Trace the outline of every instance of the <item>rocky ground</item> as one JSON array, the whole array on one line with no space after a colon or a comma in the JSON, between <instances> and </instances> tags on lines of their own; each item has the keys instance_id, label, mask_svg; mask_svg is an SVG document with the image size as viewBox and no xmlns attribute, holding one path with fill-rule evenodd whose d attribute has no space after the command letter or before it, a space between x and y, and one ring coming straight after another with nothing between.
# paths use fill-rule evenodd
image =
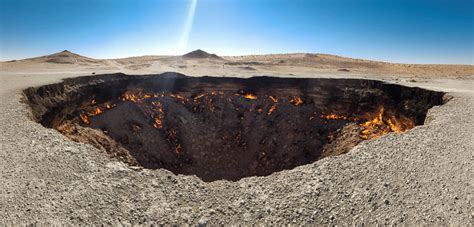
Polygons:
<instances>
[{"instance_id":1,"label":"rocky ground","mask_svg":"<svg viewBox=\"0 0 474 227\"><path fill-rule=\"evenodd\" d=\"M72 73L22 72L19 68L16 72L0 73L0 223L29 223L38 222L74 224L135 223L237 223L252 224L256 223L339 224L355 223L378 224L451 224L474 225L473 195L474 169L474 101L473 80L437 78L411 84L405 79L384 77L385 80L447 91L453 98L446 105L434 107L430 110L425 124L402 134L389 134L375 140L363 142L344 155L329 157L317 162L273 174L267 177L249 177L236 182L220 181L206 183L193 176L176 175L166 170L149 170L129 167L123 163L107 159L106 155L90 145L72 142L55 130L46 128L28 119L28 107L21 103L20 91L27 87L50 83L65 77L84 75L83 71Z\"/></svg>"}]
</instances>

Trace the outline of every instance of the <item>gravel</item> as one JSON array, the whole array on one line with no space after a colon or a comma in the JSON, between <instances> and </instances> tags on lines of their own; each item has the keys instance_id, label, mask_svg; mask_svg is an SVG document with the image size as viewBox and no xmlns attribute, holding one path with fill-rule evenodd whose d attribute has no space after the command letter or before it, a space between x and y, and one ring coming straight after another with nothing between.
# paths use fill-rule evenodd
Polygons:
<instances>
[{"instance_id":1,"label":"gravel","mask_svg":"<svg viewBox=\"0 0 474 227\"><path fill-rule=\"evenodd\" d=\"M375 140L363 142L344 155L329 157L314 163L275 173L267 177L249 177L236 182L220 181L206 183L193 176L176 175L166 170L151 170L129 167L123 163L108 159L105 154L90 145L72 142L56 131L29 120L27 107L21 103L20 90L29 85L12 86L3 77L0 89L0 222L81 224L152 223L166 224L181 223L208 224L234 223L253 224L257 223L270 224L345 224L350 223L381 224L474 224L473 196L474 168L474 93L451 93L453 99L443 106L434 107L429 111L426 124L402 134L389 134Z\"/></svg>"}]
</instances>

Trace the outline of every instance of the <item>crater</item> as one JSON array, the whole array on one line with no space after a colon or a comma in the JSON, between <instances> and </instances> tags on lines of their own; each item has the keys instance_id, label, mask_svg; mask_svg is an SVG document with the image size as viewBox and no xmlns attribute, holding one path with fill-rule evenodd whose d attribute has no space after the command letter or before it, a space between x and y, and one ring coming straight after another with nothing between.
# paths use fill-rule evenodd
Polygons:
<instances>
[{"instance_id":1,"label":"crater","mask_svg":"<svg viewBox=\"0 0 474 227\"><path fill-rule=\"evenodd\" d=\"M91 144L103 151L111 158L120 160L129 164L150 169L164 168L178 174L195 175L205 181L211 181L223 179L234 181L251 176L265 176L275 172L314 162L324 157L346 153L361 141L374 139L387 133L402 133L423 123L428 109L443 102L443 93L417 88L408 87L371 80L346 79L254 77L248 79L227 77L190 77L176 73L165 73L158 75L134 76L122 74L113 74L65 79L63 82L24 90L26 101L31 108L32 118L46 127L55 129L74 141Z\"/></svg>"}]
</instances>

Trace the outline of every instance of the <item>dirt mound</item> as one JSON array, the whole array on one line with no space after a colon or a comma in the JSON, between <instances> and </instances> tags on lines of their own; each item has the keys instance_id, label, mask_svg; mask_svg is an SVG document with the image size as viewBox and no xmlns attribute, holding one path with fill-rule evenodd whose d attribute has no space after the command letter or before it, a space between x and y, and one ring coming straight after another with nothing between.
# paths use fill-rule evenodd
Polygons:
<instances>
[{"instance_id":1,"label":"dirt mound","mask_svg":"<svg viewBox=\"0 0 474 227\"><path fill-rule=\"evenodd\" d=\"M193 51L186 54L181 57L186 58L203 59L214 59L223 60L223 59L215 54L211 54L199 49L194 51Z\"/></svg>"},{"instance_id":2,"label":"dirt mound","mask_svg":"<svg viewBox=\"0 0 474 227\"><path fill-rule=\"evenodd\" d=\"M39 57L22 60L23 61L28 61L38 63L44 63L65 64L77 64L81 65L100 64L104 62L101 60L90 58L77 54L71 52L67 50L65 50L54 54Z\"/></svg>"}]
</instances>

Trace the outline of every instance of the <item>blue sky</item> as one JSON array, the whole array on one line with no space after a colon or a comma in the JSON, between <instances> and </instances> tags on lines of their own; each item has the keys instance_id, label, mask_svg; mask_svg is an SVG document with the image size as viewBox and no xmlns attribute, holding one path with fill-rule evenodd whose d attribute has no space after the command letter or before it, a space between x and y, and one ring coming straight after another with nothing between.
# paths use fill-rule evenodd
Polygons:
<instances>
[{"instance_id":1,"label":"blue sky","mask_svg":"<svg viewBox=\"0 0 474 227\"><path fill-rule=\"evenodd\" d=\"M474 0L288 0L197 0L194 13L189 13L193 0L0 0L0 60L18 59L48 54L66 49L84 55L97 58L107 58L143 55L180 54L199 48L220 55L232 55L301 52L326 53L352 57L407 63L423 63L474 64ZM183 37L189 37L183 44Z\"/></svg>"}]
</instances>

